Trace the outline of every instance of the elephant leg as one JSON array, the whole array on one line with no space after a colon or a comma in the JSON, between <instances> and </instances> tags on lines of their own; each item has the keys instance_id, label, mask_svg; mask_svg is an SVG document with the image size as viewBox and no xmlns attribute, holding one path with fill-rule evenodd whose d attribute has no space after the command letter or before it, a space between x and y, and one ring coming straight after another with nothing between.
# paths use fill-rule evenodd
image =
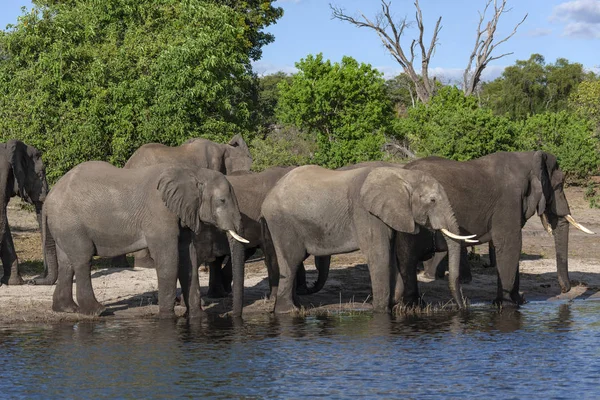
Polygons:
<instances>
[{"instance_id":1,"label":"elephant leg","mask_svg":"<svg viewBox=\"0 0 600 400\"><path fill-rule=\"evenodd\" d=\"M421 255L418 250L419 248L419 239L414 235L398 232L396 235L395 247L396 263L397 272L395 277L396 287L394 298L397 303L409 306L413 306L419 304L420 298L417 275L417 266Z\"/></svg>"},{"instance_id":2,"label":"elephant leg","mask_svg":"<svg viewBox=\"0 0 600 400\"><path fill-rule=\"evenodd\" d=\"M159 318L175 318L174 305L174 300L176 297L176 293L179 265L179 247L177 238L173 238L173 243L169 242L166 244L164 238L149 239L148 248L151 256L155 261L158 285Z\"/></svg>"},{"instance_id":3,"label":"elephant leg","mask_svg":"<svg viewBox=\"0 0 600 400\"><path fill-rule=\"evenodd\" d=\"M392 268L394 264L391 260L392 251L391 249L393 233L383 224L372 227L368 234L363 235L360 239L360 248L366 255L371 280L373 299L372 303L374 312L381 313L390 313L393 305L393 300L392 295L394 282L392 280L393 275Z\"/></svg>"},{"instance_id":4,"label":"elephant leg","mask_svg":"<svg viewBox=\"0 0 600 400\"><path fill-rule=\"evenodd\" d=\"M302 263L306 256L307 250L297 245L298 238L291 238L284 234L276 237L279 239L274 241L274 245L279 268L279 283L275 305L274 313L286 313L296 310L299 306L296 295L296 275L298 266ZM287 246L282 246L281 243L285 243Z\"/></svg>"},{"instance_id":5,"label":"elephant leg","mask_svg":"<svg viewBox=\"0 0 600 400\"><path fill-rule=\"evenodd\" d=\"M118 268L130 268L130 266L128 262L125 254L122 254L124 255L113 257L111 258L110 263L111 267Z\"/></svg>"},{"instance_id":6,"label":"elephant leg","mask_svg":"<svg viewBox=\"0 0 600 400\"><path fill-rule=\"evenodd\" d=\"M447 264L445 265L445 269L442 265L442 262L447 255L447 252L435 252L432 258L428 260L423 261L424 271L424 277L428 279L428 280L443 279L445 275L445 270L447 270Z\"/></svg>"},{"instance_id":7,"label":"elephant leg","mask_svg":"<svg viewBox=\"0 0 600 400\"><path fill-rule=\"evenodd\" d=\"M6 223L5 234L1 244L1 260L3 264L4 274L1 280L2 284L15 285L20 285L24 282L18 270L18 260L12 237L8 223Z\"/></svg>"},{"instance_id":8,"label":"elephant leg","mask_svg":"<svg viewBox=\"0 0 600 400\"><path fill-rule=\"evenodd\" d=\"M74 272L69 260L65 253L56 245L57 260L58 264L58 277L53 296L53 301L52 310L58 312L66 312L75 313L80 311L73 299L73 284Z\"/></svg>"},{"instance_id":9,"label":"elephant leg","mask_svg":"<svg viewBox=\"0 0 600 400\"><path fill-rule=\"evenodd\" d=\"M179 259L178 278L181 286L183 298L186 305L186 316L189 318L196 318L202 315L201 300L198 272L198 265L196 251L192 238L192 232L186 229L180 236L178 245Z\"/></svg>"},{"instance_id":10,"label":"elephant leg","mask_svg":"<svg viewBox=\"0 0 600 400\"><path fill-rule=\"evenodd\" d=\"M73 269L76 281L76 296L79 307L79 312L88 315L99 315L105 310L105 306L98 302L94 294L91 279L91 261L95 250L92 241L88 242L84 240L74 243L73 249L77 249L77 251L71 251L66 254Z\"/></svg>"},{"instance_id":11,"label":"elephant leg","mask_svg":"<svg viewBox=\"0 0 600 400\"><path fill-rule=\"evenodd\" d=\"M265 258L264 262L267 269L269 284L269 299L276 301L279 283L279 269L277 257L272 239L268 228L264 219L261 219L261 229L262 241L261 248Z\"/></svg>"},{"instance_id":12,"label":"elephant leg","mask_svg":"<svg viewBox=\"0 0 600 400\"><path fill-rule=\"evenodd\" d=\"M498 283L498 290L496 298L493 303L500 306L505 300L519 305L524 303L524 299L519 292L519 263L522 241L520 230L511 234L504 233L493 237L494 245L495 262L497 267Z\"/></svg>"},{"instance_id":13,"label":"elephant leg","mask_svg":"<svg viewBox=\"0 0 600 400\"><path fill-rule=\"evenodd\" d=\"M305 266L303 262L302 262L298 265L296 275L296 293L299 295L305 295L309 293L309 291L306 279L306 271Z\"/></svg>"},{"instance_id":14,"label":"elephant leg","mask_svg":"<svg viewBox=\"0 0 600 400\"><path fill-rule=\"evenodd\" d=\"M223 280L222 264L226 256L222 256L215 259L215 260L207 263L209 267L209 280L208 297L213 298L220 298L227 297L227 293L223 286Z\"/></svg>"},{"instance_id":15,"label":"elephant leg","mask_svg":"<svg viewBox=\"0 0 600 400\"><path fill-rule=\"evenodd\" d=\"M228 294L232 292L233 272L232 264L232 260L229 255L226 259L224 268L222 270L222 284L225 292ZM244 250L244 262L245 262L256 253L257 248L255 247L253 248L248 248Z\"/></svg>"},{"instance_id":16,"label":"elephant leg","mask_svg":"<svg viewBox=\"0 0 600 400\"><path fill-rule=\"evenodd\" d=\"M472 280L472 275L470 266L468 260L468 247L461 247L460 257L459 272L459 279L462 284L469 284Z\"/></svg>"},{"instance_id":17,"label":"elephant leg","mask_svg":"<svg viewBox=\"0 0 600 400\"><path fill-rule=\"evenodd\" d=\"M134 253L134 267L137 268L155 268L154 261L151 257L147 249L143 249Z\"/></svg>"}]
</instances>

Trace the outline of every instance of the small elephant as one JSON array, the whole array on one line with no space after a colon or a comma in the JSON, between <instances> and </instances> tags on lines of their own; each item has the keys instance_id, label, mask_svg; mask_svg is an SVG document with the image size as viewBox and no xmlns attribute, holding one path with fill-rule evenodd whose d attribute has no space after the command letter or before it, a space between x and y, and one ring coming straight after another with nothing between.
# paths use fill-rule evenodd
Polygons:
<instances>
[{"instance_id":1,"label":"small elephant","mask_svg":"<svg viewBox=\"0 0 600 400\"><path fill-rule=\"evenodd\" d=\"M367 257L373 293L373 309L377 312L390 312L393 304L393 254L406 250L393 247L397 233L417 234L424 227L443 231L456 239L464 239L452 233L459 229L446 195L441 185L425 173L394 168L359 168L348 171L334 171L316 166L303 166L295 169L282 178L267 196L262 205L262 216L276 252L280 273L278 293L275 303L275 313L293 312L298 306L295 291L296 268L308 253L317 256L325 256L362 250ZM448 240L451 257L450 279L449 283L452 294L459 307L464 307L458 276L460 244L452 240ZM402 280L413 279L401 269Z\"/></svg>"},{"instance_id":2,"label":"small elephant","mask_svg":"<svg viewBox=\"0 0 600 400\"><path fill-rule=\"evenodd\" d=\"M273 167L258 173L236 173L225 176L234 189L242 217L244 236L250 243L245 245L247 260L259 247L263 251L268 272L270 288L276 287L279 279L279 271L276 258L270 242L262 239L260 217L261 207L266 196L279 180L296 167ZM202 247L215 249L213 255L214 261L208 263L210 268L209 287L209 297L224 297L231 289L232 266L229 260L222 269L223 261L229 253L225 236L221 233L203 237L211 243L205 243ZM316 257L315 264L319 273L317 281L311 286L306 285L306 277L303 263L298 267L297 289L298 294L310 294L318 292L326 282L329 270L330 256ZM277 293L273 292L272 295L273 299Z\"/></svg>"},{"instance_id":3,"label":"small elephant","mask_svg":"<svg viewBox=\"0 0 600 400\"><path fill-rule=\"evenodd\" d=\"M149 143L142 146L135 151L124 166L125 169L139 168L162 163L175 164L192 168L206 168L226 174L237 172L249 172L252 164L252 157L246 144L241 135L236 135L226 144L216 143L206 139L198 138L190 139L178 147L171 147L157 143ZM143 268L153 267L153 263L146 250L143 250L135 254L135 266ZM129 266L125 255L113 258L112 265L125 268Z\"/></svg>"},{"instance_id":4,"label":"small elephant","mask_svg":"<svg viewBox=\"0 0 600 400\"><path fill-rule=\"evenodd\" d=\"M521 304L525 301L519 291L519 262L522 244L522 228L528 219L537 213L546 227L554 232L558 277L562 292L570 291L571 286L568 274L568 251L569 223L588 233L594 233L574 221L570 214L569 206L563 190L564 176L554 155L543 151L527 152L499 152L476 159L462 162L436 157L428 157L407 163L403 169L426 172L435 178L444 188L452 205L461 231L477 235L478 244L489 243L491 265L496 266L498 275L498 289L494 304L510 303ZM435 251L445 251L444 244L425 232L419 238L404 236L403 247L410 247L412 252L404 254L403 262L416 269L416 264ZM430 263L433 267L425 272L434 277L436 264ZM413 297L418 297L418 290L414 287L411 291Z\"/></svg>"},{"instance_id":5,"label":"small elephant","mask_svg":"<svg viewBox=\"0 0 600 400\"><path fill-rule=\"evenodd\" d=\"M28 145L18 140L11 140L0 145L0 256L3 266L4 273L0 283L13 285L24 283L18 271L18 261L7 217L7 205L11 197L17 195L27 202L35 206L38 223L41 222L41 215L42 205L48 192L48 185L46 180L45 167L41 157L41 153L34 147Z\"/></svg>"},{"instance_id":6,"label":"small elephant","mask_svg":"<svg viewBox=\"0 0 600 400\"><path fill-rule=\"evenodd\" d=\"M226 232L234 239L243 240L237 233L241 228L241 217L232 188L221 173L206 169L189 169L162 164L145 168L128 170L117 168L105 162L93 161L80 164L63 176L50 191L43 208L42 219L45 262L48 267L48 277L35 280L37 284L51 284L59 278L53 297L53 310L98 315L106 308L95 299L91 283L90 261L94 255L110 257L147 248L155 261L158 279L159 317L174 317L174 301L176 294L176 283L179 278L189 317L196 317L201 313L199 284L193 233L201 231L203 224L211 224ZM242 314L240 294L234 300L234 313ZM73 276L77 279L77 305L73 300ZM237 270L234 278L237 288L240 277ZM243 294L243 275L241 288Z\"/></svg>"}]
</instances>

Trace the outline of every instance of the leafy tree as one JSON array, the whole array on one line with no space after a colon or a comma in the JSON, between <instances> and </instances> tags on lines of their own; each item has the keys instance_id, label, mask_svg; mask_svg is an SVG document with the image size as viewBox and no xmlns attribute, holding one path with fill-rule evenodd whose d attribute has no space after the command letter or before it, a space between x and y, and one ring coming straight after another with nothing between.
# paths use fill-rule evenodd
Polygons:
<instances>
[{"instance_id":1,"label":"leafy tree","mask_svg":"<svg viewBox=\"0 0 600 400\"><path fill-rule=\"evenodd\" d=\"M279 98L279 91L278 84L285 79L289 84L293 78L282 71L258 78L258 103L256 116L258 120L257 124L265 131L272 125L277 122L275 111Z\"/></svg>"},{"instance_id":2,"label":"leafy tree","mask_svg":"<svg viewBox=\"0 0 600 400\"><path fill-rule=\"evenodd\" d=\"M316 134L318 147L314 160L323 165L335 168L349 163L382 158L381 147L385 140L385 136L394 134L393 111L390 101L386 98L385 83L382 74L367 64L359 63L351 57L344 57L340 63L333 63L323 60L322 53L316 56L310 55L296 63L299 72L293 76L291 83L284 81L279 84L280 97L277 109L277 116L282 123L292 124L306 132Z\"/></svg>"},{"instance_id":3,"label":"leafy tree","mask_svg":"<svg viewBox=\"0 0 600 400\"><path fill-rule=\"evenodd\" d=\"M546 64L544 57L538 54L534 54L527 60L518 60L514 66L507 67L503 72L501 77L489 83L484 84L481 95L483 105L489 107L497 114L502 115L506 114L513 119L524 119L528 116L549 111L561 111L567 108L570 93L585 79L586 75L581 64L577 63L569 63L565 58L560 58L553 64Z\"/></svg>"},{"instance_id":4,"label":"leafy tree","mask_svg":"<svg viewBox=\"0 0 600 400\"><path fill-rule=\"evenodd\" d=\"M251 116L256 94L256 81L249 62L260 55L260 47L271 39L260 32L281 13L271 10L271 1L232 1L231 8L217 1L189 0L104 0L34 0L34 9L21 17L17 25L0 35L0 130L3 139L20 138L42 150L49 169L49 178L53 181L80 162L92 159L106 160L121 165L137 147L150 141L176 145L193 136L201 136L224 142L235 133L245 133L253 128ZM255 14L247 11L256 6L262 9Z\"/></svg>"},{"instance_id":5,"label":"leafy tree","mask_svg":"<svg viewBox=\"0 0 600 400\"><path fill-rule=\"evenodd\" d=\"M455 87L447 86L439 89L428 105L419 104L417 107L409 109L407 117L400 120L400 131L410 139L413 148L421 156L436 155L461 161L479 157L498 151L516 151L519 134L518 127L506 117L494 115L491 110L478 107L477 98L470 96L465 96L462 91Z\"/></svg>"},{"instance_id":6,"label":"leafy tree","mask_svg":"<svg viewBox=\"0 0 600 400\"><path fill-rule=\"evenodd\" d=\"M571 95L569 101L570 107L579 115L585 118L588 118L596 123L597 127L600 131L600 79L596 79L592 80L588 80L580 83L576 90Z\"/></svg>"}]
</instances>

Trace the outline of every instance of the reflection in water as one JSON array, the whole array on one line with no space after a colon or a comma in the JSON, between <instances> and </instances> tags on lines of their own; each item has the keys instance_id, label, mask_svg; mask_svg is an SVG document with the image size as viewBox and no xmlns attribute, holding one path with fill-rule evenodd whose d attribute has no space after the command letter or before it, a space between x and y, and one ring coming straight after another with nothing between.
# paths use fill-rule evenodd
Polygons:
<instances>
[{"instance_id":1,"label":"reflection in water","mask_svg":"<svg viewBox=\"0 0 600 400\"><path fill-rule=\"evenodd\" d=\"M0 330L0 359L5 373L0 385L4 397L48 398L115 397L160 398L190 396L198 398L298 398L308 396L344 398L350 397L369 398L429 397L512 398L594 397L600 370L600 302L585 301L568 303L531 303L517 311L483 308L421 316L394 317L366 313L305 317L263 315L247 316L245 320L208 316L199 321L109 320L40 326L7 327Z\"/></svg>"}]
</instances>

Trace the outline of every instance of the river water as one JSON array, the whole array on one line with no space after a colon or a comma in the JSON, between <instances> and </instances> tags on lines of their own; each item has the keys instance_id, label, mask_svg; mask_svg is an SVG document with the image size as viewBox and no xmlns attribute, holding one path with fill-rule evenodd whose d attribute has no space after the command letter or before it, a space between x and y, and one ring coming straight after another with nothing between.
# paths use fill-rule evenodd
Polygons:
<instances>
[{"instance_id":1,"label":"river water","mask_svg":"<svg viewBox=\"0 0 600 400\"><path fill-rule=\"evenodd\" d=\"M211 317L191 325L184 321L102 319L97 322L88 322L0 327L0 363L2 370L0 393L1 398L173 398L177 397L210 398L371 398L580 399L600 399L600 301L587 300L568 302L532 302L517 310L497 311L488 306L476 306L465 312L438 313L428 316L394 318L368 313L336 314L325 316L297 317L249 316L241 323L227 318Z\"/></svg>"}]
</instances>

